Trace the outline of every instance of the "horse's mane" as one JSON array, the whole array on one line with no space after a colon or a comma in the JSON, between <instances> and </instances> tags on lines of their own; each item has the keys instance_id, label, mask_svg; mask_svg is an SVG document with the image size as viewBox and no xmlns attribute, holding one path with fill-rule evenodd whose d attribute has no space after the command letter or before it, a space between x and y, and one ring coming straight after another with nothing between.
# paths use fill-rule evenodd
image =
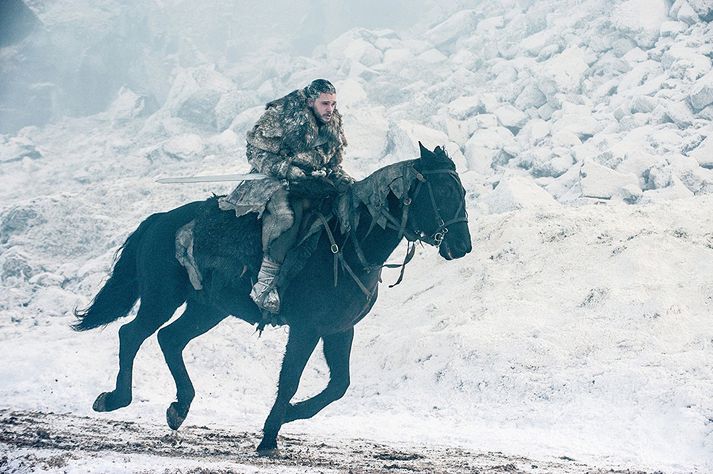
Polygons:
<instances>
[{"instance_id":1,"label":"horse's mane","mask_svg":"<svg viewBox=\"0 0 713 474\"><path fill-rule=\"evenodd\" d=\"M342 233L355 229L359 223L359 214L358 209L360 205L364 204L372 216L382 228L386 228L386 219L383 211L387 210L389 193L393 193L397 199L402 200L408 193L416 176L416 171L413 165L418 160L407 160L382 167L360 181L355 182L348 193L340 197L337 207L340 218Z\"/></svg>"}]
</instances>

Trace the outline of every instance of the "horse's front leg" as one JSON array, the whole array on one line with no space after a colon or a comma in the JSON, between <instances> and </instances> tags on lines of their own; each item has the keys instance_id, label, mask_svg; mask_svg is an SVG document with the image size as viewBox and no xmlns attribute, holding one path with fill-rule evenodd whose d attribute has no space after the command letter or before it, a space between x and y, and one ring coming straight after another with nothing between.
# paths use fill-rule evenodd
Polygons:
<instances>
[{"instance_id":1,"label":"horse's front leg","mask_svg":"<svg viewBox=\"0 0 713 474\"><path fill-rule=\"evenodd\" d=\"M326 388L318 395L288 407L284 421L286 423L296 420L311 418L329 404L339 399L345 394L350 382L350 356L354 332L354 328L350 329L341 333L323 336L323 347L324 355L330 371L330 380Z\"/></svg>"},{"instance_id":2,"label":"horse's front leg","mask_svg":"<svg viewBox=\"0 0 713 474\"><path fill-rule=\"evenodd\" d=\"M291 327L279 378L277 398L266 420L263 431L263 438L257 449L259 451L267 451L276 449L277 445L276 441L278 433L284 421L286 411L292 398L296 393L302 373L320 337L313 328Z\"/></svg>"}]
</instances>

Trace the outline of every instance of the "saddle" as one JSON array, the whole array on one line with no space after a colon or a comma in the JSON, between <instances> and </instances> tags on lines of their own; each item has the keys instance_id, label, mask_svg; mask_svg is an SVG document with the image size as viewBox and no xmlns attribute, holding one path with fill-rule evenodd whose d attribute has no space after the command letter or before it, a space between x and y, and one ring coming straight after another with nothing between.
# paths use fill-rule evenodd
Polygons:
<instances>
[{"instance_id":1,"label":"saddle","mask_svg":"<svg viewBox=\"0 0 713 474\"><path fill-rule=\"evenodd\" d=\"M261 228L262 222L254 212L237 218L233 210L221 210L217 202L223 196L215 196L207 201L203 211L198 217L179 229L175 238L176 258L186 270L192 286L198 291L203 289L205 274L219 272L221 280L229 282L246 277L255 282L262 258ZM341 195L329 180L322 178L311 178L291 183L289 189L290 196L309 199L313 206L303 218L295 247L288 252L277 280L277 286L284 289L308 261L317 246L325 224L330 225L335 221L346 222L350 218L346 215L349 207L341 203L347 196Z\"/></svg>"}]
</instances>

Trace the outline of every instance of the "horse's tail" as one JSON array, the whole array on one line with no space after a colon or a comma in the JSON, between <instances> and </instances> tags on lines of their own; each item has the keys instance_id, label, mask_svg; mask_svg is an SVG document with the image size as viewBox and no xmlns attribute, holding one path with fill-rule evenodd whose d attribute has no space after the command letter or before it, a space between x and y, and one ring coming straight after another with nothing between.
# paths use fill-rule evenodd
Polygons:
<instances>
[{"instance_id":1,"label":"horse's tail","mask_svg":"<svg viewBox=\"0 0 713 474\"><path fill-rule=\"evenodd\" d=\"M129 313L139 298L139 288L137 270L137 257L139 245L146 230L160 214L154 214L141 223L137 229L131 234L117 252L114 259L115 261L111 275L86 309L81 310L75 309L74 313L78 321L71 326L75 331L84 331L107 325L115 320L125 316Z\"/></svg>"}]
</instances>

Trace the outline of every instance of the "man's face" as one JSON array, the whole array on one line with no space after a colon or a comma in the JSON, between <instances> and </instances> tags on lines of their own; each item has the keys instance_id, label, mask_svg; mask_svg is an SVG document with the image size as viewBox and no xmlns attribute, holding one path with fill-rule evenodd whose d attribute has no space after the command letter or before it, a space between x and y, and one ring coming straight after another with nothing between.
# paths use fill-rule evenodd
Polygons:
<instances>
[{"instance_id":1,"label":"man's face","mask_svg":"<svg viewBox=\"0 0 713 474\"><path fill-rule=\"evenodd\" d=\"M308 104L312 109L316 117L323 123L329 123L332 119L336 106L336 94L324 93L320 93L319 97L314 100L308 100Z\"/></svg>"}]
</instances>

